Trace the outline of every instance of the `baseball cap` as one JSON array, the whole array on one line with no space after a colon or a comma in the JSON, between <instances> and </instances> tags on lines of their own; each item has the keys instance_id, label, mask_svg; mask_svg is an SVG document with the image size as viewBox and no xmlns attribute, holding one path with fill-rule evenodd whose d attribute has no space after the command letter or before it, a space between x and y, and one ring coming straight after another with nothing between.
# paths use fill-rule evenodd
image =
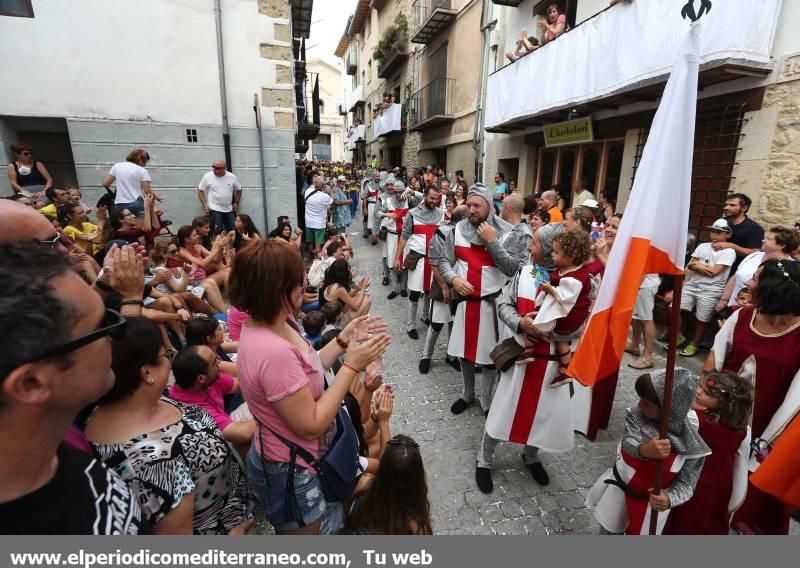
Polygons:
<instances>
[{"instance_id":1,"label":"baseball cap","mask_svg":"<svg viewBox=\"0 0 800 568\"><path fill-rule=\"evenodd\" d=\"M594 209L599 208L599 204L596 200L592 199L586 199L582 204L582 206L592 209Z\"/></svg>"},{"instance_id":2,"label":"baseball cap","mask_svg":"<svg viewBox=\"0 0 800 568\"><path fill-rule=\"evenodd\" d=\"M728 232L733 232L727 220L723 218L719 218L712 225L705 227L714 230Z\"/></svg>"}]
</instances>

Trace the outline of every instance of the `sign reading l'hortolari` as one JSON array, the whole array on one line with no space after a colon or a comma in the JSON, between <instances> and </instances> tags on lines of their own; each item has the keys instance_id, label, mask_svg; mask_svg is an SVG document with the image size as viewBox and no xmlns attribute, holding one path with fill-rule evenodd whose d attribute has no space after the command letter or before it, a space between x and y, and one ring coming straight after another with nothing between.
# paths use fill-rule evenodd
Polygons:
<instances>
[{"instance_id":1,"label":"sign reading l'hortolari","mask_svg":"<svg viewBox=\"0 0 800 568\"><path fill-rule=\"evenodd\" d=\"M588 117L546 126L543 129L545 141L547 147L584 143L593 141L593 132L591 119Z\"/></svg>"}]
</instances>

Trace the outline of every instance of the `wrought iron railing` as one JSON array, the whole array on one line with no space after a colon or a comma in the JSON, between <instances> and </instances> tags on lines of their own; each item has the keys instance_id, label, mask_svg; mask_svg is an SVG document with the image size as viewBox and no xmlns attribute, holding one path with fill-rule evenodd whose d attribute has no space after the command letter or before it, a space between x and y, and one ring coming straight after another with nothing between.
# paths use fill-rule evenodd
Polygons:
<instances>
[{"instance_id":1,"label":"wrought iron railing","mask_svg":"<svg viewBox=\"0 0 800 568\"><path fill-rule=\"evenodd\" d=\"M453 111L452 102L455 85L455 79L442 77L433 80L410 96L408 103L408 126L413 128L436 117L452 117Z\"/></svg>"}]
</instances>

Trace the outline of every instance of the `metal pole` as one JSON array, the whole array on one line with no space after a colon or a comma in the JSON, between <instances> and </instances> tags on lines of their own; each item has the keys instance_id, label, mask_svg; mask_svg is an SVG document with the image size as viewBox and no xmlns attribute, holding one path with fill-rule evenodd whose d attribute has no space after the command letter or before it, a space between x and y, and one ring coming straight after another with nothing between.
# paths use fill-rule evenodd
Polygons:
<instances>
[{"instance_id":1,"label":"metal pole","mask_svg":"<svg viewBox=\"0 0 800 568\"><path fill-rule=\"evenodd\" d=\"M227 94L225 71L222 25L222 13L220 0L214 0L214 6L216 33L219 80L221 103L223 141L226 165L229 172L234 170L232 162L230 140L230 135L228 119Z\"/></svg>"},{"instance_id":2,"label":"metal pole","mask_svg":"<svg viewBox=\"0 0 800 568\"><path fill-rule=\"evenodd\" d=\"M674 276L673 296L671 308L672 312L671 325L668 331L668 348L663 401L660 418L660 439L667 438L669 427L669 415L671 406L677 349L677 338L679 331L681 298L684 279L684 274ZM662 484L663 460L659 460L653 487L653 495L661 494ZM651 511L649 535L656 535L658 513L655 511Z\"/></svg>"},{"instance_id":3,"label":"metal pole","mask_svg":"<svg viewBox=\"0 0 800 568\"><path fill-rule=\"evenodd\" d=\"M484 0L482 10L481 32L482 36L482 49L479 74L479 87L476 107L473 143L475 154L475 182L483 182L485 138L484 127L484 110L489 66L488 62L490 49L490 35L497 22L491 19L493 14L493 3L489 0Z\"/></svg>"},{"instance_id":4,"label":"metal pole","mask_svg":"<svg viewBox=\"0 0 800 568\"><path fill-rule=\"evenodd\" d=\"M260 170L262 199L263 217L264 235L269 234L268 211L266 184L264 152L260 108L258 95L256 92L254 95L254 106L253 106L258 134L259 146Z\"/></svg>"}]
</instances>

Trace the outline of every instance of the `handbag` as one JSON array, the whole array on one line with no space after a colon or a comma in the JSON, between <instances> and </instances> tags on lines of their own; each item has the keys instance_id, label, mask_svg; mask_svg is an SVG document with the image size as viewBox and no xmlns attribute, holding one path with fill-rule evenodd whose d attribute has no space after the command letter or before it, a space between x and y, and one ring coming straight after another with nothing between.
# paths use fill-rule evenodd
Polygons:
<instances>
[{"instance_id":1,"label":"handbag","mask_svg":"<svg viewBox=\"0 0 800 568\"><path fill-rule=\"evenodd\" d=\"M415 270L420 260L424 258L425 255L420 254L417 251L411 250L406 256L404 260L403 266L410 270Z\"/></svg>"},{"instance_id":2,"label":"handbag","mask_svg":"<svg viewBox=\"0 0 800 568\"><path fill-rule=\"evenodd\" d=\"M495 368L503 372L507 371L524 351L524 349L513 337L509 337L495 346L490 353L490 357L492 360Z\"/></svg>"},{"instance_id":3,"label":"handbag","mask_svg":"<svg viewBox=\"0 0 800 568\"><path fill-rule=\"evenodd\" d=\"M378 236L379 240L384 241L388 240L387 239L388 234L388 230L386 227L382 227L379 229Z\"/></svg>"},{"instance_id":4,"label":"handbag","mask_svg":"<svg viewBox=\"0 0 800 568\"><path fill-rule=\"evenodd\" d=\"M287 479L287 496L294 499L293 473L298 455L310 465L318 475L326 501L331 502L344 502L350 498L354 490L359 472L358 445L358 438L354 428L345 408L340 406L335 417L336 434L329 447L323 456L317 459L307 450L282 436L270 428L269 429L280 441L290 449L290 473Z\"/></svg>"}]
</instances>

